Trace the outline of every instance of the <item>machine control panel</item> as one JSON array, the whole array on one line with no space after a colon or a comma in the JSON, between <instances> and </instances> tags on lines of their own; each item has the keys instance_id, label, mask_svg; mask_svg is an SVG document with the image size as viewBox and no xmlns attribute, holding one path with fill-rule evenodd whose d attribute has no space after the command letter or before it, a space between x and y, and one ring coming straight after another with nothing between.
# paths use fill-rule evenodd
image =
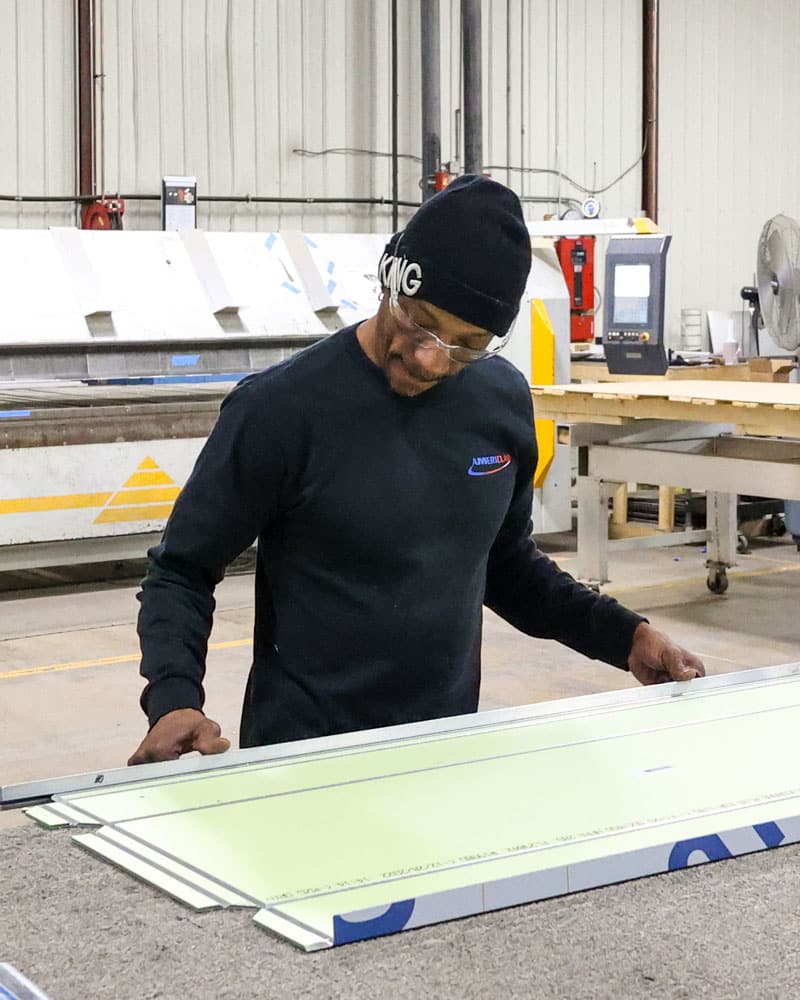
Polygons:
<instances>
[{"instance_id":1,"label":"machine control panel","mask_svg":"<svg viewBox=\"0 0 800 1000\"><path fill-rule=\"evenodd\" d=\"M665 270L666 255L671 239L669 235L634 235L614 238L609 241L606 258L603 343L609 372L616 374L663 374L669 366L663 337L664 319Z\"/></svg>"},{"instance_id":2,"label":"machine control panel","mask_svg":"<svg viewBox=\"0 0 800 1000\"><path fill-rule=\"evenodd\" d=\"M612 343L647 343L651 338L650 331L620 330L611 330L608 335L608 341Z\"/></svg>"}]
</instances>

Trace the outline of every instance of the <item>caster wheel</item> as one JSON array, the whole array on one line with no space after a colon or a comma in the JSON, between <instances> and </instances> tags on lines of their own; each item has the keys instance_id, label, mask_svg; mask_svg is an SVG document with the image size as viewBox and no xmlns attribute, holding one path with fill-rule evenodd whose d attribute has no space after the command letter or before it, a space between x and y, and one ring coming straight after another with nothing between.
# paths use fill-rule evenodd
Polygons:
<instances>
[{"instance_id":1,"label":"caster wheel","mask_svg":"<svg viewBox=\"0 0 800 1000\"><path fill-rule=\"evenodd\" d=\"M771 534L776 537L782 537L787 531L783 515L777 514L771 516Z\"/></svg>"},{"instance_id":2,"label":"caster wheel","mask_svg":"<svg viewBox=\"0 0 800 1000\"><path fill-rule=\"evenodd\" d=\"M723 567L722 569L711 570L708 575L707 582L708 589L713 593L718 594L724 594L728 588L728 579L726 571Z\"/></svg>"},{"instance_id":3,"label":"caster wheel","mask_svg":"<svg viewBox=\"0 0 800 1000\"><path fill-rule=\"evenodd\" d=\"M736 549L739 554L746 554L749 550L749 541L747 537L743 534L739 533L737 536L737 544Z\"/></svg>"}]
</instances>

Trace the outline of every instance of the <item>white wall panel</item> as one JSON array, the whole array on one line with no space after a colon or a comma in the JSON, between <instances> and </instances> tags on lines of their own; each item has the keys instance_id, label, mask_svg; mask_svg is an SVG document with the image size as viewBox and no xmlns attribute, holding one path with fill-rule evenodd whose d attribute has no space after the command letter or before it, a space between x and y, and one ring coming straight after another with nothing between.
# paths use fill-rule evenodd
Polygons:
<instances>
[{"instance_id":1,"label":"white wall panel","mask_svg":"<svg viewBox=\"0 0 800 1000\"><path fill-rule=\"evenodd\" d=\"M775 0L766 6L756 0L666 0L662 3L660 188L660 224L673 235L668 268L668 319L672 336L678 335L681 308L741 310L740 287L752 283L759 232L764 222L778 211L800 219L800 6L793 0Z\"/></svg>"},{"instance_id":2,"label":"white wall panel","mask_svg":"<svg viewBox=\"0 0 800 1000\"><path fill-rule=\"evenodd\" d=\"M529 213L538 218L544 212L563 211L567 199L584 200L584 188L603 187L638 160L640 154L641 86L641 3L636 0L485 0L483 8L484 72L484 161L496 177L514 187L524 196L553 200ZM633 215L639 208L640 171L636 169L600 197L607 215ZM449 0L450 16L456 24L460 2ZM454 72L450 99L457 100L458 82Z\"/></svg>"},{"instance_id":3,"label":"white wall panel","mask_svg":"<svg viewBox=\"0 0 800 1000\"><path fill-rule=\"evenodd\" d=\"M98 186L110 193L157 194L163 173L195 173L201 195L249 194L276 197L391 197L390 158L359 153L300 154L295 150L358 149L388 154L391 146L390 0L96 0L99 72L97 103ZM560 170L587 184L618 172L624 156L638 145L637 100L621 100L619 89L631 83L638 100L638 38L631 37L632 57L621 61L615 54L637 30L639 0L484 0L483 19L485 163L520 168L493 172L528 196L556 199L581 194L565 180L532 169ZM200 205L200 223L209 228L296 226L308 229L389 228L389 207L305 205L238 205L232 202ZM419 197L420 120L419 5L415 0L398 0L400 198L411 201ZM460 106L460 1L441 0L443 159L458 159L464 151L455 127ZM157 227L160 213L157 202L128 201L126 227ZM61 4L61 57L71 74L71 4ZM36 19L29 13L57 0L16 1L27 14L7 35L22 37ZM606 37L616 71L600 88L588 61L603 64ZM15 119L19 141L25 143L29 123ZM613 192L608 199L630 203L629 192ZM61 116L72 139L72 109ZM61 157L71 181L71 149ZM36 101L36 73L25 76ZM630 141L620 142L620 135L631 127Z\"/></svg>"},{"instance_id":4,"label":"white wall panel","mask_svg":"<svg viewBox=\"0 0 800 1000\"><path fill-rule=\"evenodd\" d=\"M71 5L63 0L0 0L0 196L70 195L75 191L74 139L74 48ZM67 203L51 205L0 201L0 227L72 224L75 218L74 206Z\"/></svg>"},{"instance_id":5,"label":"white wall panel","mask_svg":"<svg viewBox=\"0 0 800 1000\"><path fill-rule=\"evenodd\" d=\"M302 198L391 197L391 172L388 158L354 154L304 155L296 150L361 149L389 154L391 137L390 38L389 3L366 0L96 0L103 7L106 60L105 121L108 190L138 193L157 192L163 173L195 174L201 196L249 195ZM200 206L200 223L207 228L248 228L295 227L309 229L389 228L390 209L318 204L250 205L222 202ZM419 89L417 4L399 3L399 56L404 69L399 91L400 135L404 150L409 132L417 154ZM418 167L405 157L400 166L400 197L407 201L418 197ZM158 225L158 205L130 202L126 225Z\"/></svg>"}]
</instances>

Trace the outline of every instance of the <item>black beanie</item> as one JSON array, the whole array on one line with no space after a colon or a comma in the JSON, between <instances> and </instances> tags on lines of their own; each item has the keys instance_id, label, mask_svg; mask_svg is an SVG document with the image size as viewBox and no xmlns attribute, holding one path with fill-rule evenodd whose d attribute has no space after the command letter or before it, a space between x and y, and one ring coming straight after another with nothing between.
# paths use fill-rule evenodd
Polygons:
<instances>
[{"instance_id":1,"label":"black beanie","mask_svg":"<svg viewBox=\"0 0 800 1000\"><path fill-rule=\"evenodd\" d=\"M514 321L525 286L531 263L531 244L518 197L508 188L482 175L462 175L419 207L403 231L395 235L387 245L380 263L379 274L383 286L403 295L416 296L498 336L504 336Z\"/></svg>"}]
</instances>

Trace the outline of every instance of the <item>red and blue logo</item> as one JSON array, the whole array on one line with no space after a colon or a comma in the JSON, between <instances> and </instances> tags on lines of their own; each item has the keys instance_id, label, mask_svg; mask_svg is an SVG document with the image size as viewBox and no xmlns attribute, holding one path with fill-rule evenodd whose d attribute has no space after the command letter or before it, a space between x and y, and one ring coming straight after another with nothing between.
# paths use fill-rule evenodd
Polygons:
<instances>
[{"instance_id":1,"label":"red and blue logo","mask_svg":"<svg viewBox=\"0 0 800 1000\"><path fill-rule=\"evenodd\" d=\"M512 459L510 454L473 457L471 464L467 471L468 476L486 476L494 474L501 471L506 468L511 464Z\"/></svg>"}]
</instances>

